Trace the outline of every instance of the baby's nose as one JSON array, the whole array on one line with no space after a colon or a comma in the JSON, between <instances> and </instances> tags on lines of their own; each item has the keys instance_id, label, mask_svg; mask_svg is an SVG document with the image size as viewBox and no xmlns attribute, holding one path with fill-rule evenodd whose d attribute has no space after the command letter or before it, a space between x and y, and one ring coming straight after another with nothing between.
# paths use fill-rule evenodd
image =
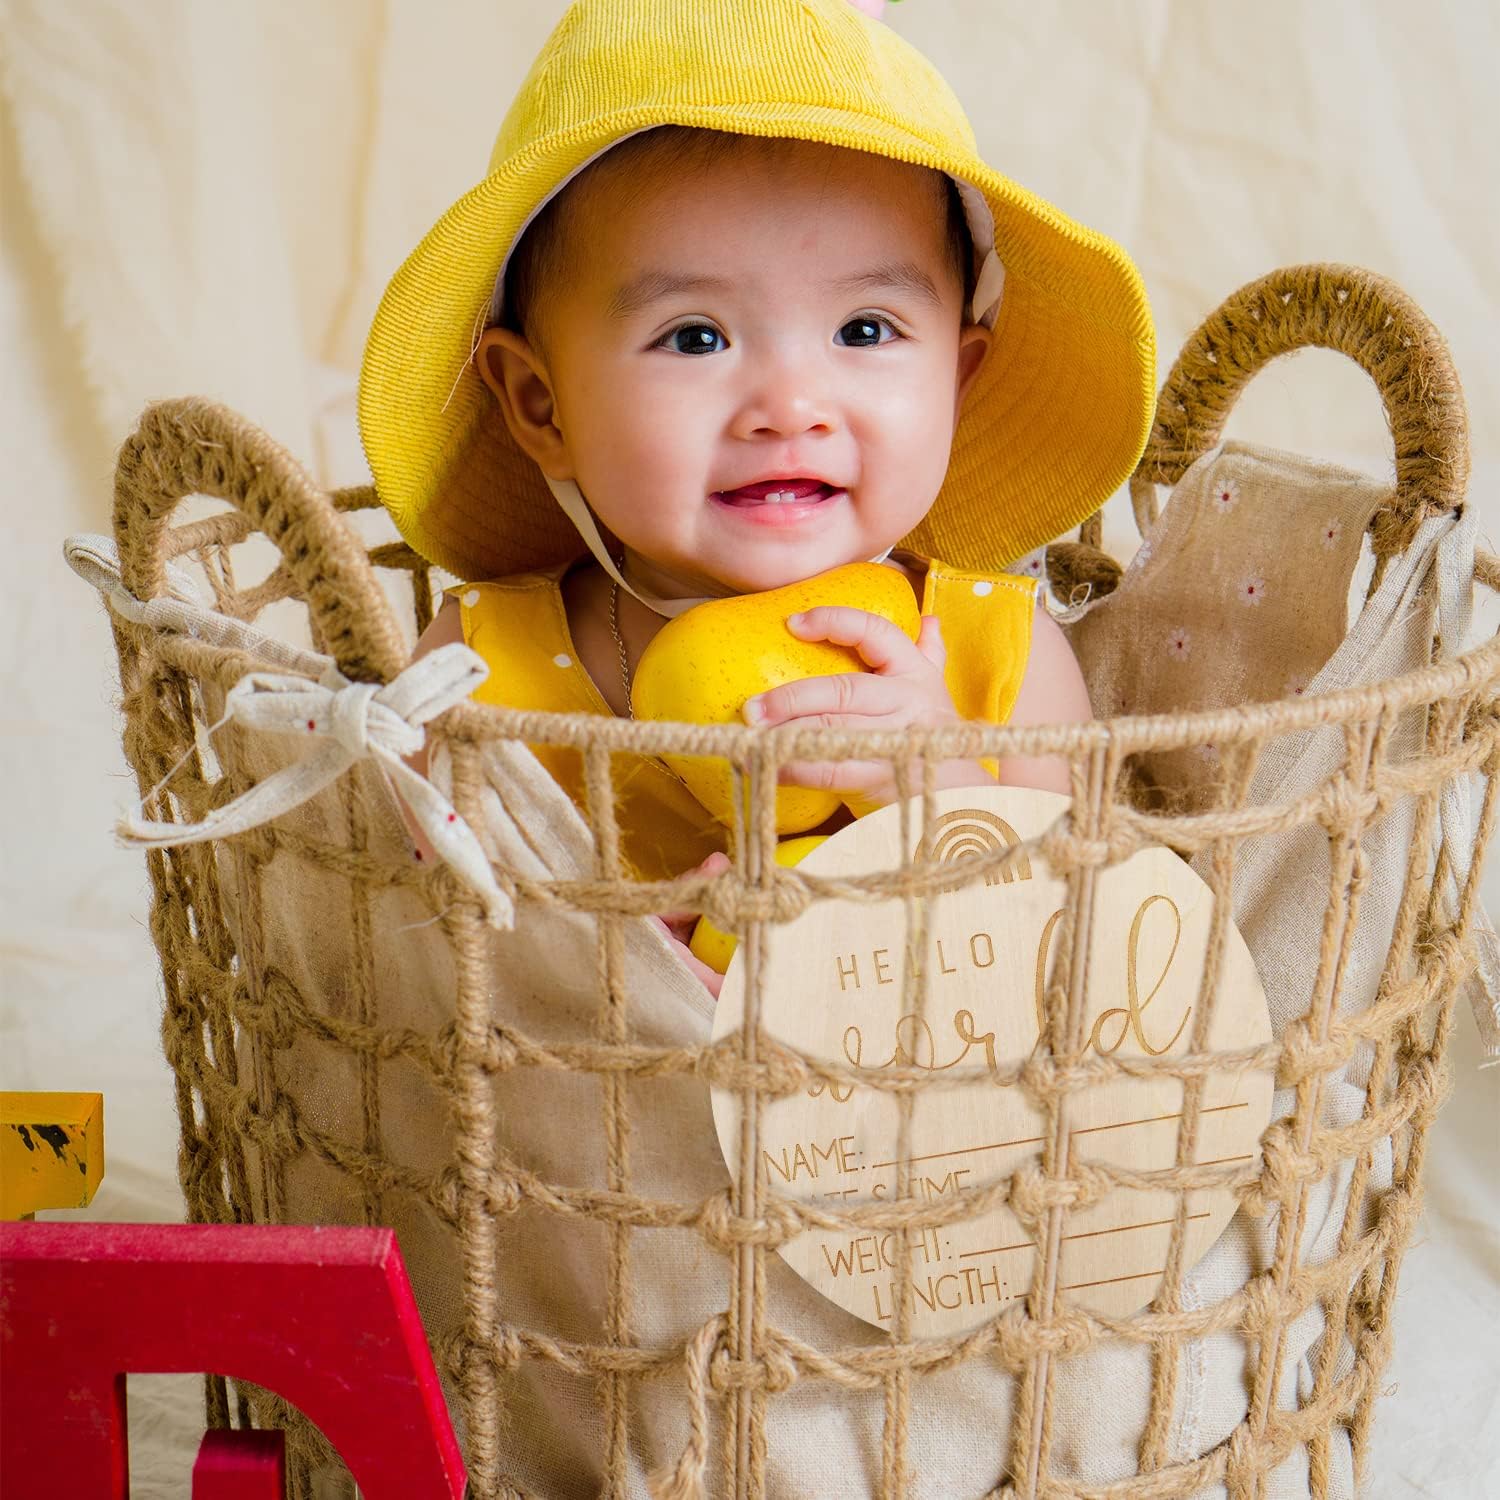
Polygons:
<instances>
[{"instance_id":1,"label":"baby's nose","mask_svg":"<svg viewBox=\"0 0 1500 1500\"><path fill-rule=\"evenodd\" d=\"M735 435L743 438L794 437L810 432L832 432L837 425L836 409L830 397L818 387L817 378L806 370L778 369L756 385L742 402L735 421Z\"/></svg>"}]
</instances>

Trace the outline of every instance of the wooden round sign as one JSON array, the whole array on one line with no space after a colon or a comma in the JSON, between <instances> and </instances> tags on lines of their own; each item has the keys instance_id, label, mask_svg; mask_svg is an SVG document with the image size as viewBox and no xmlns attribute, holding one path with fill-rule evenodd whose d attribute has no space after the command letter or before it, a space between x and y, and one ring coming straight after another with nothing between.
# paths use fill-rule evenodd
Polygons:
<instances>
[{"instance_id":1,"label":"wooden round sign","mask_svg":"<svg viewBox=\"0 0 1500 1500\"><path fill-rule=\"evenodd\" d=\"M907 943L905 903L818 900L797 920L768 930L761 1024L767 1033L813 1056L843 1065L972 1069L1020 1062L1034 1051L1066 887L1032 850L1007 871L928 900L925 942ZM1097 875L1083 1037L1097 1055L1170 1057L1188 1050L1197 1018L1213 900L1210 890L1178 855L1154 846ZM763 1180L778 1193L847 1207L896 1194L898 1104L890 1091L815 1085L762 1106L758 1161ZM994 1183L1041 1155L1046 1121L1019 1087L963 1086L915 1092L908 1151L911 1196L928 1200ZM1038 1246L1008 1207L909 1235L913 1336L949 1334L979 1325L1030 1288ZM1150 1302L1160 1284L1178 1204L1175 1191L1117 1189L1064 1219L1057 1286L1062 1298L1107 1315L1124 1315ZM1157 1170L1175 1165L1183 1111L1180 1080L1121 1078L1069 1096L1064 1106L1071 1157ZM892 1327L897 1234L806 1231L780 1250L791 1267L834 1302L878 1326ZM944 860L1036 839L1066 808L1069 800L1054 793L999 785L939 792L930 858ZM1264 1070L1209 1073L1202 1093L1194 1162L1252 1164L1271 1111L1272 1075ZM916 852L921 810L914 805L904 839L900 808L891 806L857 820L808 854L798 868L825 877L898 869ZM1263 1044L1271 1035L1265 997L1245 942L1231 926L1204 1048L1223 1051ZM1195 1263L1223 1229L1235 1206L1228 1190L1188 1191L1185 1266ZM726 975L715 1018L715 1039L739 1029L745 1011L744 965L738 953ZM739 1164L740 1096L715 1089L712 1101L719 1141L733 1172ZM925 1005L916 1012L907 980L908 947L927 968Z\"/></svg>"}]
</instances>

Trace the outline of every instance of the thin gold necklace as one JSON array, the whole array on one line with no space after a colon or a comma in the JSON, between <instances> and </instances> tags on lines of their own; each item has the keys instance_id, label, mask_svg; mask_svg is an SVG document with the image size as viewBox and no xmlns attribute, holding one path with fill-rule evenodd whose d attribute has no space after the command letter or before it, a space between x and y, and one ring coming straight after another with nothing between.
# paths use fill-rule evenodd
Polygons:
<instances>
[{"instance_id":1,"label":"thin gold necklace","mask_svg":"<svg viewBox=\"0 0 1500 1500\"><path fill-rule=\"evenodd\" d=\"M632 699L632 680L627 649L618 625L619 582L612 579L610 592L609 615L609 625L617 647L623 691L628 714L631 719L635 718Z\"/></svg>"}]
</instances>

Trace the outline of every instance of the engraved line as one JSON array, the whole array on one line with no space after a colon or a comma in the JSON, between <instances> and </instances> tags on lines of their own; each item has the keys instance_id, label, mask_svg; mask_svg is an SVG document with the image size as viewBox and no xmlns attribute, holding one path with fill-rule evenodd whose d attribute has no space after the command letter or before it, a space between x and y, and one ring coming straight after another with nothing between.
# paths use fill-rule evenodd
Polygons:
<instances>
[{"instance_id":1,"label":"engraved line","mask_svg":"<svg viewBox=\"0 0 1500 1500\"><path fill-rule=\"evenodd\" d=\"M1165 1268L1156 1271L1137 1273L1085 1283L1070 1284L1058 1288L1064 1291L1081 1289L1162 1275ZM1002 1302L1016 1299L1026 1296L1025 1292L1006 1293L1001 1299Z\"/></svg>"},{"instance_id":2,"label":"engraved line","mask_svg":"<svg viewBox=\"0 0 1500 1500\"><path fill-rule=\"evenodd\" d=\"M1044 1137L1033 1137L927 1154L908 1158L908 1165L923 1161L1041 1142ZM1182 1112L1175 1113L1112 1124L1081 1128L1071 1132L1073 1136L1100 1131L1131 1127L1137 1125L1181 1118ZM1204 1114L1248 1107L1248 1100L1239 1103L1211 1107L1199 1111ZM897 1165L896 1161L887 1161L870 1165L869 1170L876 1170ZM1224 1160L1233 1160L1241 1158L1225 1158ZM854 1170L865 1170L861 1167Z\"/></svg>"},{"instance_id":3,"label":"engraved line","mask_svg":"<svg viewBox=\"0 0 1500 1500\"><path fill-rule=\"evenodd\" d=\"M1062 1240L1072 1240L1124 1232L1147 1227L1156 1227L1173 1223L1174 1219L1169 1218L1156 1221L1145 1221L1137 1224L1069 1234L1062 1236ZM1012 1250L1034 1246L1034 1242L1029 1240L1012 1245L960 1252L958 1258L963 1258L1002 1253ZM1188 1216L1189 1222L1211 1217L1209 1211Z\"/></svg>"},{"instance_id":4,"label":"engraved line","mask_svg":"<svg viewBox=\"0 0 1500 1500\"><path fill-rule=\"evenodd\" d=\"M1122 1276L1084 1283L1074 1284L1062 1287L1061 1290L1074 1290L1155 1276L1163 1274L1164 1268L1153 1271Z\"/></svg>"},{"instance_id":5,"label":"engraved line","mask_svg":"<svg viewBox=\"0 0 1500 1500\"><path fill-rule=\"evenodd\" d=\"M1014 1244L978 1250L973 1250L959 1253L959 1258L974 1257L992 1254L997 1254L1024 1248L1031 1248L1035 1245L1033 1241L1028 1240Z\"/></svg>"},{"instance_id":6,"label":"engraved line","mask_svg":"<svg viewBox=\"0 0 1500 1500\"><path fill-rule=\"evenodd\" d=\"M1128 1229L1136 1229L1146 1227L1156 1227L1173 1223L1173 1217L1157 1221L1146 1221L1139 1224L1110 1229L1074 1233L1062 1236L1063 1240L1079 1239L1114 1233L1123 1232ZM1188 1216L1188 1222L1204 1219L1211 1217L1210 1213L1206 1211L1199 1214Z\"/></svg>"},{"instance_id":7,"label":"engraved line","mask_svg":"<svg viewBox=\"0 0 1500 1500\"><path fill-rule=\"evenodd\" d=\"M1122 1128L1126 1126L1153 1123L1182 1118L1182 1111L1153 1117L1147 1117L1137 1120L1076 1129L1069 1132L1074 1136L1098 1131ZM1238 1103L1212 1107L1200 1110L1200 1114L1204 1114L1248 1107L1248 1101Z\"/></svg>"},{"instance_id":8,"label":"engraved line","mask_svg":"<svg viewBox=\"0 0 1500 1500\"><path fill-rule=\"evenodd\" d=\"M962 1148L907 1158L908 1165L918 1162L956 1155L961 1155L1027 1144L1041 1143L1044 1137L1032 1137L972 1147ZM870 1165L870 1171L897 1165L896 1161L887 1161Z\"/></svg>"}]
</instances>

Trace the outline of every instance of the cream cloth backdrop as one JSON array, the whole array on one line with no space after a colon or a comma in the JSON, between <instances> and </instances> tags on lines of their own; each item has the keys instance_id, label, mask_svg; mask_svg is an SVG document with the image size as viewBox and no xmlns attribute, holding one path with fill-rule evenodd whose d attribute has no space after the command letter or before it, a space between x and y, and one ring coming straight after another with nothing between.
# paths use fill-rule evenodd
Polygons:
<instances>
[{"instance_id":1,"label":"cream cloth backdrop","mask_svg":"<svg viewBox=\"0 0 1500 1500\"><path fill-rule=\"evenodd\" d=\"M141 856L115 848L109 830L133 790L119 751L109 633L98 606L60 560L66 533L108 529L113 452L148 399L195 392L228 402L268 429L332 485L365 478L353 422L353 385L364 330L387 276L444 207L479 176L510 93L564 7L560 0L261 0L252 9L167 0L0 0L0 373L11 545L3 552L6 732L0 745L11 843L0 873L0 1088L100 1088L107 1095L108 1173L93 1218L177 1218L172 1096L156 1034L160 997ZM1469 398L1482 546L1496 548L1500 465L1500 299L1493 285L1500 244L1494 153L1500 122L1491 73L1500 33L1495 8L1456 0L1444 5L1073 0L1044 8L1000 0L906 0L887 19L935 60L968 108L987 159L1133 250L1153 300L1165 367L1188 330L1230 290L1274 266L1303 260L1350 260L1396 279L1448 335ZM1459 1014L1455 1092L1432 1138L1426 1227L1404 1265L1391 1388L1375 1423L1372 1496L1483 1495L1500 1460L1500 1369L1480 1339L1500 1313L1500 1189L1496 1188L1498 1070L1477 1072L1473 1023ZM1232 433L1389 474L1387 439L1373 391L1347 361L1312 353L1274 367L1236 410ZM183 1497L199 1424L196 1380L132 1382L135 1497ZM1135 544L1128 508L1117 498L1105 542L1120 556ZM1485 890L1500 895L1500 867L1492 862Z\"/></svg>"}]
</instances>

